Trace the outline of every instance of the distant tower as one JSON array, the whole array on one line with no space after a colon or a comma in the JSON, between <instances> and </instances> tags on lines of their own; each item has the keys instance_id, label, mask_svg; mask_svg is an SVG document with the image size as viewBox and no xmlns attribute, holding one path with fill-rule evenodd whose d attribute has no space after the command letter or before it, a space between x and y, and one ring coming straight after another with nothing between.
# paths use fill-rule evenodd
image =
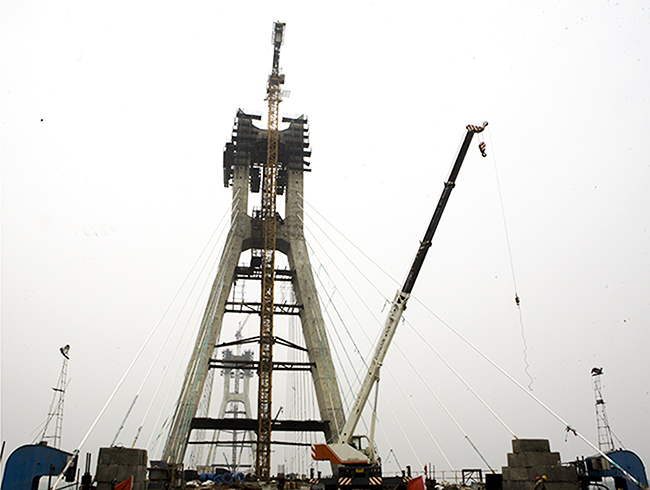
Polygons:
<instances>
[{"instance_id":1,"label":"distant tower","mask_svg":"<svg viewBox=\"0 0 650 490\"><path fill-rule=\"evenodd\" d=\"M604 369L595 367L590 371L593 378L594 391L595 395L595 403L597 420L598 440L599 448L603 453L608 453L614 450L614 445L611 430L609 425L605 407L605 403L602 396L601 385L601 377Z\"/></svg>"},{"instance_id":2,"label":"distant tower","mask_svg":"<svg viewBox=\"0 0 650 490\"><path fill-rule=\"evenodd\" d=\"M53 388L54 392L54 396L48 413L48 417L40 437L41 442L51 438L53 447L60 449L65 395L65 391L67 384L67 371L69 356L70 344L59 349L63 357L63 362L57 386ZM52 421L54 421L54 434L50 435L47 434L48 430Z\"/></svg>"},{"instance_id":3,"label":"distant tower","mask_svg":"<svg viewBox=\"0 0 650 490\"><path fill-rule=\"evenodd\" d=\"M224 381L224 394L219 413L219 418L243 418L250 419L253 415L250 404L250 379L253 375L252 370L232 367L224 367L221 371ZM241 450L246 446L252 449L251 460L254 461L254 451L252 447L256 440L253 431L245 431L241 441L238 437L241 432L235 429L231 431L232 436L231 441L232 447L230 464L232 473L236 471L241 464L240 458ZM250 364L253 360L253 351L249 350L235 354L229 349L224 349L223 355L224 364L234 366L246 363Z\"/></svg>"}]
</instances>

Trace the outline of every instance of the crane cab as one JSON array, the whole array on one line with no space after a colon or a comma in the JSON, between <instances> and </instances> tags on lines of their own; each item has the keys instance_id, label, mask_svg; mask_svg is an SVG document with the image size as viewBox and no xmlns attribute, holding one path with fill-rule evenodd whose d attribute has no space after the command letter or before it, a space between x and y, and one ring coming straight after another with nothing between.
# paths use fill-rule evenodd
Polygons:
<instances>
[{"instance_id":1,"label":"crane cab","mask_svg":"<svg viewBox=\"0 0 650 490\"><path fill-rule=\"evenodd\" d=\"M354 435L351 439L350 444L353 448L367 456L370 460L372 457L373 452L371 447L371 443L369 439L366 435Z\"/></svg>"}]
</instances>

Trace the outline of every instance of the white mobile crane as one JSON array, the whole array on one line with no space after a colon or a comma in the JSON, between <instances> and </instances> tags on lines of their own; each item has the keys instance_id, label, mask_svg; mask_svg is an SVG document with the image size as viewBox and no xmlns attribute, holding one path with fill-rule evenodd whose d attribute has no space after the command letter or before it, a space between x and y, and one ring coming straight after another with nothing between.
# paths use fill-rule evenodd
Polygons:
<instances>
[{"instance_id":1,"label":"white mobile crane","mask_svg":"<svg viewBox=\"0 0 650 490\"><path fill-rule=\"evenodd\" d=\"M466 134L460 150L428 227L403 286L396 294L385 322L382 334L376 346L373 357L350 414L343 428L331 444L317 444L312 446L312 457L316 460L329 460L338 471L338 485L341 489L360 488L376 488L382 484L381 466L375 455L374 446L374 433L375 417L374 412L367 448L362 448L362 440L367 437L353 435L373 386L379 379L380 369L415 283L450 195L474 134L481 133L489 123L485 122L480 126L467 125ZM481 142L479 146L482 155L486 156L485 143Z\"/></svg>"}]
</instances>

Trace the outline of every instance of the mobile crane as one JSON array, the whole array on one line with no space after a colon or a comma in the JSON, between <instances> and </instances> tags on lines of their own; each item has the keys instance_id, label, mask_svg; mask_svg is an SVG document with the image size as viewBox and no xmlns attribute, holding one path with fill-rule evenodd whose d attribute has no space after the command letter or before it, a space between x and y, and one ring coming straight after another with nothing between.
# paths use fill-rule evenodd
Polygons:
<instances>
[{"instance_id":1,"label":"mobile crane","mask_svg":"<svg viewBox=\"0 0 650 490\"><path fill-rule=\"evenodd\" d=\"M375 416L374 409L369 437L353 435L373 386L379 381L380 369L414 286L440 220L473 137L484 130L488 123L484 122L481 126L467 125L466 134L448 179L445 183L441 196L402 288L397 292L387 316L382 333L377 343L373 357L347 421L333 443L327 444L317 444L312 446L312 456L314 460L329 460L338 471L338 489L375 488L382 485L381 465L375 453L374 444L374 434ZM485 143L481 142L479 146L482 156L486 156ZM362 447L362 439L368 439L367 447Z\"/></svg>"}]
</instances>

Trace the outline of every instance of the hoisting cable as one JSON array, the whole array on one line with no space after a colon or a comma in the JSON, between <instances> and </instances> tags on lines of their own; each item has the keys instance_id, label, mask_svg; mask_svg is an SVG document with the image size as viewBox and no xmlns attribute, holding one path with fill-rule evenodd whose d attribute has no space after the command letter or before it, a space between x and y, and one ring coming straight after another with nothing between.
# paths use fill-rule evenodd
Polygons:
<instances>
[{"instance_id":1,"label":"hoisting cable","mask_svg":"<svg viewBox=\"0 0 650 490\"><path fill-rule=\"evenodd\" d=\"M161 376L155 392L145 413L131 445L134 448L137 441L148 416L151 410L164 381L164 376ZM163 402L160 406L161 408L154 424L154 427L158 426L164 408L167 404L171 391L169 389ZM175 358L179 348L180 348L181 344L177 343L173 352L170 358ZM182 365L179 363L176 373L173 379L176 379L179 375L182 369ZM191 322L186 322L182 337L185 337L185 334L189 328ZM151 444L153 436L153 431L146 446L148 449ZM176 412L176 403L172 408ZM168 421L168 420L162 425L164 426ZM196 308L196 304L194 308Z\"/></svg>"},{"instance_id":2,"label":"hoisting cable","mask_svg":"<svg viewBox=\"0 0 650 490\"><path fill-rule=\"evenodd\" d=\"M65 474L77 458L81 449L85 443L112 401L146 347L161 324L162 320L169 310L173 302L180 292L181 286L176 293L151 331L138 351L116 386L81 441L74 450L66 465L53 484L50 490L55 490L63 478ZM183 283L187 280L187 276Z\"/></svg>"},{"instance_id":3,"label":"hoisting cable","mask_svg":"<svg viewBox=\"0 0 650 490\"><path fill-rule=\"evenodd\" d=\"M326 334L324 322L321 329L318 324L316 329L318 341L320 345L320 348L325 349L327 342ZM336 374L334 371L334 366L329 362L326 363L328 377L332 386L336 383ZM337 434L342 429L339 425L339 421L338 416L334 418L335 425L333 434ZM313 291L308 291L307 294L312 294L320 300L320 296L314 284ZM328 394L331 406L335 406L332 397L331 391L328 390ZM316 311L311 311L312 317L317 317ZM302 229L298 232L302 234ZM313 304L311 306L313 309ZM303 225L304 227L304 220Z\"/></svg>"},{"instance_id":4,"label":"hoisting cable","mask_svg":"<svg viewBox=\"0 0 650 490\"><path fill-rule=\"evenodd\" d=\"M418 458L417 453L406 436L405 432L402 428L398 420L387 401L382 396L382 400L384 400L389 410L393 416L399 428L411 449L415 457ZM367 368L367 363L365 359L362 355L350 332L344 322L344 326L349 337L355 348L355 350L364 366ZM353 368L357 382L360 382L359 374L352 364L350 358L347 354L347 350L344 349L348 360ZM390 439L384 430L382 425L378 425L385 439L389 441ZM311 252L318 262L322 264L318 258L318 256L311 246L308 244ZM345 378L348 383L350 390L352 390L352 386L348 378L345 369L344 371ZM343 320L334 303L332 303L342 324ZM366 429L367 432L367 425L365 419L362 417L361 421ZM322 286L322 281L319 275L316 276ZM364 331L365 338L369 340L369 335ZM327 275L327 270L323 267L323 269ZM334 345L334 352L338 352L337 351ZM331 319L328 312L328 317ZM328 273L328 277L331 278ZM343 401L347 403L345 399Z\"/></svg>"},{"instance_id":5,"label":"hoisting cable","mask_svg":"<svg viewBox=\"0 0 650 490\"><path fill-rule=\"evenodd\" d=\"M322 248L325 254L328 258L334 265L337 270L341 273L344 279L347 283L353 290L359 299L380 325L381 322L376 317L371 309L359 294L349 281L346 276L337 265L337 262L333 260L331 256L327 253L327 249L323 246ZM344 256L357 270L375 289L380 295L381 293L376 287L373 282L369 280L365 274L358 267L345 253L329 236L316 222L314 222L319 229L321 231L328 237L330 241ZM355 317L354 311L347 302L343 295L339 295L358 324L362 327L361 330L368 341L370 341L370 337L363 327L363 326L356 316ZM363 364L367 367L367 364L365 359L361 354L355 342L355 349L359 356ZM379 265L375 263L348 239L345 239L350 243L365 256L376 266L381 269ZM390 407L390 404L388 407L392 414L396 422L403 434L404 432L399 423L399 421ZM415 450L408 439L405 437L415 457L418 458L417 454ZM308 242L308 246L312 254L317 258L317 255L312 247L311 247ZM380 424L380 429L388 441L388 438L384 431L382 426ZM317 213L322 218L331 226L333 226L319 213L312 207ZM308 226L304 222L302 219L304 229L310 231ZM346 326L346 330L353 343L354 342L349 331ZM315 242L320 244L319 240L315 238L315 235L311 234L314 238ZM382 270L388 277L392 279L386 272ZM336 231L342 236L343 236L337 229ZM366 421L362 419L365 426ZM327 274L327 269L323 268L326 272ZM322 260L318 262L322 264ZM331 276L327 275L331 280ZM358 380L358 372L356 375ZM338 309L337 312L338 315Z\"/></svg>"},{"instance_id":6,"label":"hoisting cable","mask_svg":"<svg viewBox=\"0 0 650 490\"><path fill-rule=\"evenodd\" d=\"M416 298L414 299L419 303L437 319L464 342L505 376L525 393L538 403L554 417L562 423L577 436L595 450L615 467L625 474L634 483L641 488L648 488L622 468L596 446L568 424L557 414L532 393L532 390L525 387L494 362L485 354L449 324L436 314L426 305ZM372 263L376 266L389 277L393 278L377 264L326 220L311 204L305 201L333 228L350 243ZM515 284L515 302L519 308L520 301ZM513 283L514 281L514 267L510 266L513 273ZM509 240L508 238L508 248L510 252Z\"/></svg>"},{"instance_id":7,"label":"hoisting cable","mask_svg":"<svg viewBox=\"0 0 650 490\"><path fill-rule=\"evenodd\" d=\"M327 312L327 307L331 304L334 309L339 320L340 321L349 337L353 347L353 351L358 355L359 359L363 362L365 367L367 367L367 363L360 351L358 346L352 337L350 332L346 324L335 303L331 301L331 298L327 298L330 300L325 309ZM307 246L311 253L321 265L322 270L324 271L330 281L334 282L331 276L318 257L318 255L308 242ZM317 274L313 271L315 276L320 284L325 290L325 286L319 274ZM350 309L350 306L342 295L339 295L346 306ZM346 348L346 355L349 361L350 359ZM358 319L353 316L355 320L359 323ZM342 341L337 332L337 337ZM327 315L331 318L328 311ZM316 243L320 243L316 239Z\"/></svg>"},{"instance_id":8,"label":"hoisting cable","mask_svg":"<svg viewBox=\"0 0 650 490\"><path fill-rule=\"evenodd\" d=\"M523 343L523 358L525 366L524 370L529 380L528 389L532 391L533 378L529 372L530 367L527 356L527 343L526 339L520 298L518 292L514 264L509 236L505 210L496 161L494 147L491 136L491 129L488 127L488 133L490 140L491 151L495 175L500 204L501 211L509 259L513 285L514 291L514 299L518 312L520 326L520 330Z\"/></svg>"},{"instance_id":9,"label":"hoisting cable","mask_svg":"<svg viewBox=\"0 0 650 490\"><path fill-rule=\"evenodd\" d=\"M342 317L334 303L331 304L339 320L342 324L351 342L352 342L353 350L365 364L365 361L352 337L347 325L344 321ZM360 383L359 374L354 368L354 365L347 349L343 349L347 361L355 375L357 383ZM343 369L343 374L350 389L350 394L355 395L352 391L352 384L349 378L348 379L347 369ZM345 343L339 334L338 329L334 329L334 332L341 345L345 345ZM332 325L334 322L329 309L324 309L325 313ZM322 286L323 286L321 278L317 275L317 279ZM338 352L334 344L332 345L333 351ZM313 257L317 257L315 253ZM341 367L343 364L341 361Z\"/></svg>"},{"instance_id":10,"label":"hoisting cable","mask_svg":"<svg viewBox=\"0 0 650 490\"><path fill-rule=\"evenodd\" d=\"M425 384L429 390L438 401L439 403L461 432L480 457L488 467L494 473L493 469L486 460L457 421L449 411L444 404L433 390L420 375L411 363L411 365L412 367ZM310 204L310 207L323 219L352 245L356 249L365 256L368 260L385 273L389 277L393 278L377 264L360 249L346 237L341 233L323 216ZM477 397L486 407L504 426L508 432L512 434L516 438L513 432L505 423L481 398L456 372L443 360L461 380ZM319 230L325 234L330 240L333 244L352 264L367 281L379 292L375 285L370 281L367 278L354 262L350 260L347 256L329 236L317 223L315 223ZM478 146L482 153L485 157L485 144ZM410 362L401 350L400 351L410 365ZM452 467L448 459L447 461L450 467ZM435 443L435 438L430 434L432 438ZM443 457L446 459L443 452ZM440 358L439 354L435 353L439 356Z\"/></svg>"},{"instance_id":11,"label":"hoisting cable","mask_svg":"<svg viewBox=\"0 0 650 490\"><path fill-rule=\"evenodd\" d=\"M157 386L148 407L138 428L131 447L134 447L139 437L143 427L147 419L164 381L164 376L161 376ZM215 245L220 242L222 236L225 228L221 230L216 240L213 240L226 216L229 214L229 209L226 214L222 218L204 247L192 268L190 274L196 268L198 261L205 253L210 243L214 241ZM180 311L184 311L190 298L198 282L195 282ZM174 330L178 322L181 313L179 313L164 343L166 344L172 331ZM175 358L181 343L177 343L171 358ZM198 276L203 275L208 262L206 259ZM185 326L184 333L189 329L190 322L187 322ZM162 351L159 351L157 356L152 365L157 361ZM168 393L166 399L162 406L165 406L169 392ZM233 200L237 199L237 194L233 199ZM193 310L193 312L196 308L196 302ZM214 245L212 251L214 253ZM185 280L181 287L185 284ZM156 420L158 421L160 417Z\"/></svg>"},{"instance_id":12,"label":"hoisting cable","mask_svg":"<svg viewBox=\"0 0 650 490\"><path fill-rule=\"evenodd\" d=\"M353 266L379 294L383 295L376 286L360 269L355 262L351 260L343 250L339 247L337 243L332 240L329 236L318 224L319 223L314 222L318 228L330 241L336 248ZM423 426L435 444L438 448L441 454L446 461L450 468L454 468L451 463L433 435L429 430L427 426L421 418L415 409L412 404L410 404L416 415L420 420ZM354 287L347 279L347 278L338 267L335 262L329 255L323 246L323 249L328 258L329 258L337 269L341 273L348 284L355 292L359 298L370 312L379 324L381 324L380 320L374 315L374 313L365 302L358 293ZM389 277L392 279L392 277L386 272L377 264L355 245L347 238L345 239L350 243L376 266L380 269ZM448 411L440 399L434 394L439 402L447 412L454 422L455 420L453 417ZM318 215L326 221L329 225L333 227L314 207L309 205L314 209ZM362 330L367 339L370 340L368 335L362 327ZM459 427L462 433L469 439L466 435L464 431ZM403 392L402 392L406 400L411 403ZM489 464L486 461L486 465L493 471ZM305 227L309 232L309 229L303 221ZM352 311L349 306L346 301L346 306ZM391 376L393 376L389 369L387 370ZM472 446L475 447L471 441L469 441ZM480 453L479 451L479 456L484 459ZM414 454L417 456L416 452L414 450ZM346 298L343 298L344 303ZM339 232L343 237L344 235ZM358 319L356 323L359 323ZM420 462L418 459L418 465ZM399 383L396 384L399 386Z\"/></svg>"},{"instance_id":13,"label":"hoisting cable","mask_svg":"<svg viewBox=\"0 0 650 490\"><path fill-rule=\"evenodd\" d=\"M628 477L633 482L642 489L648 488L637 480L606 454L575 429L556 413L530 390L524 386L491 359L476 346L455 329L448 323L435 313L426 305L421 301L416 298L413 298L439 321L471 348L524 392L555 418L562 423L565 429L573 433L608 461L613 466L618 469Z\"/></svg>"},{"instance_id":14,"label":"hoisting cable","mask_svg":"<svg viewBox=\"0 0 650 490\"><path fill-rule=\"evenodd\" d=\"M326 231L321 228L316 221L312 221L315 225L330 241L333 245L350 263L375 290L379 294L384 298L384 295L377 287L363 272L332 239L329 236ZM353 244L353 246L367 258L385 274L390 278L394 280L391 276L378 265L374 262L357 247ZM323 250L327 256L334 264L336 267L336 262L327 254L325 246ZM359 294L349 281L346 278L346 282L352 287L357 295L361 299ZM340 232L336 230L342 236L351 244L353 243ZM345 275L337 266L337 270L341 273L343 277L347 277ZM327 222L327 220L315 210L312 205L312 207L316 212L320 216ZM308 231L311 231L307 226L303 220L303 224ZM312 236L315 237L313 233L312 232ZM367 309L369 307L366 305Z\"/></svg>"},{"instance_id":15,"label":"hoisting cable","mask_svg":"<svg viewBox=\"0 0 650 490\"><path fill-rule=\"evenodd\" d=\"M378 318L373 311L350 281L347 276L328 253L326 248L322 247L323 251L329 260L331 261L335 268L341 275L345 281L375 320L378 325L382 325L382 321ZM359 273L376 292L386 301L387 299L377 287L375 283L369 279L357 265L329 236L315 221L314 223L317 228L329 239L332 244ZM371 343L371 345L376 345L376 339L372 342L367 333L363 330L363 326L356 316L353 309L349 305L345 299L345 295L340 295L357 324L361 326L364 334ZM390 279L394 280L389 274L381 269ZM312 232L312 235L317 243L321 243L315 237ZM305 229L311 232L308 226L304 224ZM364 256L368 257L355 246ZM381 331L377 334L380 335Z\"/></svg>"},{"instance_id":16,"label":"hoisting cable","mask_svg":"<svg viewBox=\"0 0 650 490\"><path fill-rule=\"evenodd\" d=\"M452 372L465 386L502 425L514 439L519 439L514 432L505 422L466 381L442 356L420 333L411 323L407 321L407 324L434 353Z\"/></svg>"},{"instance_id":17,"label":"hoisting cable","mask_svg":"<svg viewBox=\"0 0 650 490\"><path fill-rule=\"evenodd\" d=\"M425 384L446 412L459 429L466 439L486 465L493 473L494 470L485 459L478 449L457 421L449 411L444 404L427 383L424 379L422 379ZM368 280L364 273L360 270L356 263L351 260L344 251L340 249L340 248L319 225L315 221L315 223L319 230L325 234L333 244L359 272L377 291L381 294L381 293L372 282ZM391 276L386 273L382 268L371 259L362 251L341 233L330 223L310 204L311 208L323 219L342 236L350 243L372 263L381 270L389 277ZM450 467L453 467L449 461L431 433L429 433L431 437L436 444L447 461ZM512 433L512 431L489 407L487 407L495 416L506 428L508 432ZM480 147L482 153L486 152L484 146ZM476 396L480 399L480 396L475 392L468 386L469 389L474 392ZM409 363L408 358L402 353L405 359L406 358ZM414 408L414 412L419 416ZM426 424L422 423L425 427L426 429ZM411 364L414 370L416 369ZM420 376L418 372L418 376ZM392 377L392 372L391 375ZM462 378L461 379L463 382Z\"/></svg>"},{"instance_id":18,"label":"hoisting cable","mask_svg":"<svg viewBox=\"0 0 650 490\"><path fill-rule=\"evenodd\" d=\"M189 373L193 373L202 368L206 358L205 352L210 348L209 341L214 323L215 307L211 297L208 301L197 339L194 346L194 352L200 352L200 354L193 357L194 363L191 359L186 372L185 380L189 379ZM191 411L196 400L194 398L191 404L181 407L177 404L175 409L174 418L178 414L179 425L181 425L181 430L188 433L192 417ZM193 385L188 384L181 387L181 395L178 399L182 399L187 392L195 389L198 382L196 378ZM224 251L229 248L235 235L235 227L231 227L228 237L223 248ZM225 271L219 270L213 283L217 285L223 283ZM192 313L193 314L198 304L198 297ZM177 452L171 455L175 458L178 456ZM175 446L176 451L180 450L180 446ZM209 328L204 328L205 325L209 325ZM204 288L208 285L206 281Z\"/></svg>"},{"instance_id":19,"label":"hoisting cable","mask_svg":"<svg viewBox=\"0 0 650 490\"><path fill-rule=\"evenodd\" d=\"M350 282L347 277L328 253L326 248L321 246L324 253L341 275L346 282L352 289L358 298L379 324L381 324L380 320L376 317L373 311ZM368 341L373 345L376 342L373 342L354 313L354 309L350 307L344 295L339 295L356 322L361 328L361 330ZM363 273L338 245L330 239L330 242L341 252L348 262L354 266L357 270L375 289L379 294L380 292L376 287ZM353 339L346 325L343 321L337 309L335 308L344 327L355 348L355 350L359 356L365 368L369 367L367 363ZM317 258L318 256L312 247L308 244L311 253ZM359 380L359 374L356 369L353 369L358 382ZM310 231L309 227L303 221L303 225L306 230ZM320 245L319 240L312 234L315 242ZM367 430L366 420L362 418L362 421ZM316 224L316 225L327 237L327 234ZM348 381L350 390L352 393L352 386ZM328 273L328 276L331 280L331 276ZM349 379L346 374L346 381ZM326 272L328 271L323 267ZM322 261L318 261L322 264ZM316 276L320 280L320 277ZM344 349L347 354L347 350Z\"/></svg>"},{"instance_id":20,"label":"hoisting cable","mask_svg":"<svg viewBox=\"0 0 650 490\"><path fill-rule=\"evenodd\" d=\"M340 321L343 325L352 343L353 349L366 368L368 367L367 361L362 354L357 344L354 340L347 326L337 308L335 304L331 303ZM312 255L317 259L328 278L333 281L331 276L323 265L314 249L308 243L308 247ZM346 306L350 310L350 305L346 301L344 295L339 295ZM324 285L319 275L315 274L320 284L324 287ZM360 324L359 320L353 314L353 318ZM316 239L316 243L320 243ZM357 375L357 382L359 380ZM327 257L331 260L331 257ZM347 355L347 348L346 353Z\"/></svg>"},{"instance_id":21,"label":"hoisting cable","mask_svg":"<svg viewBox=\"0 0 650 490\"><path fill-rule=\"evenodd\" d=\"M399 421L399 419L388 402L382 394L381 397L392 416L401 433L415 458L417 459L418 465L422 465L417 452L413 446L410 440L406 435L406 432ZM388 441L389 439L383 428L383 427L380 423L379 427L382 433ZM434 437L433 441L437 444ZM447 461L450 465L451 469L451 464ZM444 452L443 455L444 458Z\"/></svg>"},{"instance_id":22,"label":"hoisting cable","mask_svg":"<svg viewBox=\"0 0 650 490\"><path fill-rule=\"evenodd\" d=\"M485 459L478 449L476 447L469 437L458 423L451 413L449 411L445 406L444 404L438 397L429 385L423 380L429 389L433 394L436 398L440 404L463 434L470 444L478 454L479 456L485 463L492 472L494 472L494 471L490 465ZM359 272L371 284L373 284L373 286L379 293L379 291L374 284L370 281L368 279L354 262L346 255L344 251L340 249L337 244L329 238L332 243ZM449 461L444 453L431 433L429 433L432 439L438 447L438 448L445 459L449 465L450 468L452 468L451 462ZM324 231L316 222L316 226L320 229L319 230L325 234L325 236L328 236L328 234L324 232ZM502 421L501 421L509 432L512 433L512 430ZM319 216L327 221L321 214L316 211L319 215ZM424 427L428 432L428 428L426 428L426 423L425 425L422 421ZM355 246L356 249L363 253L359 248ZM403 353L402 354L406 359L406 357L402 351L401 350L399 351ZM372 260L364 254L368 259L372 262ZM419 415L415 409L414 410L418 416L419 418ZM494 415L498 418L497 419L501 420L496 414ZM379 267L376 263L375 266ZM389 373L391 371L387 369ZM330 259L331 261L331 257L328 256ZM408 400L406 396L404 397ZM348 239L348 242L353 243L349 241ZM386 273L388 275L385 271L382 272ZM313 207L312 205L312 209L314 209ZM410 361L406 360L410 363ZM418 372L418 376L420 376ZM412 363L411 366L413 367ZM490 411L489 407L488 408Z\"/></svg>"},{"instance_id":23,"label":"hoisting cable","mask_svg":"<svg viewBox=\"0 0 650 490\"><path fill-rule=\"evenodd\" d=\"M143 380L112 442L110 447L113 447L143 389L147 382L155 364L156 364L169 340L172 333L178 322L178 315L171 329L170 328L166 337L161 347L158 351ZM159 320L161 322L187 282L211 243L224 222L225 218L231 214L229 209L224 214L211 235L188 273L165 311ZM145 414L145 418L139 427L132 445L133 448L138 438L140 432L149 412L149 408ZM163 378L162 376L152 400L157 396ZM219 242L225 228L222 228L216 241ZM196 286L196 281L187 297L190 297ZM201 269L199 276L205 271L205 262ZM187 298L181 310L182 312L187 304ZM177 342L175 353L179 345ZM233 199L237 199L237 194Z\"/></svg>"},{"instance_id":24,"label":"hoisting cable","mask_svg":"<svg viewBox=\"0 0 650 490\"><path fill-rule=\"evenodd\" d=\"M396 342L395 347L400 353L416 374L435 398L439 404L476 452L492 473L496 473L495 471L481 453L471 440L469 436L444 403L433 389L412 363L407 355L402 350ZM480 399L474 390L456 373L455 373L465 385L471 391ZM412 325L407 321L405 322L415 331ZM434 350L434 352L440 357L438 353Z\"/></svg>"},{"instance_id":25,"label":"hoisting cable","mask_svg":"<svg viewBox=\"0 0 650 490\"><path fill-rule=\"evenodd\" d=\"M380 326L381 322L376 316L373 311L350 281L337 264L337 262L328 254L327 249L323 246L323 251L334 267L341 275L345 281L350 287L366 309L373 317ZM381 293L370 279L366 276L363 273L345 253L345 252L338 247L336 243L332 242L339 252L341 252L344 256L357 270L372 287L380 294ZM345 298L345 295L339 295L358 325L362 326L362 324L357 317ZM367 339L371 341L368 335L362 327L362 330ZM308 225L304 225L307 230L309 231ZM318 240L314 238L317 244ZM374 341L373 343L370 345L374 345Z\"/></svg>"},{"instance_id":26,"label":"hoisting cable","mask_svg":"<svg viewBox=\"0 0 650 490\"><path fill-rule=\"evenodd\" d=\"M355 249L360 253L371 263L376 267L397 285L401 284L395 279L376 262L371 258L362 250L348 238L321 214L311 203L304 199L304 196L300 195L304 202L309 205L311 209L331 227ZM319 228L330 240L336 246L327 233L319 227ZM370 281L366 278L381 295L384 296L376 287L373 282ZM337 249L341 250L337 245ZM318 226L315 221L313 222Z\"/></svg>"},{"instance_id":27,"label":"hoisting cable","mask_svg":"<svg viewBox=\"0 0 650 490\"><path fill-rule=\"evenodd\" d=\"M74 450L63 470L58 476L50 490L55 490L65 474L77 458L81 449L87 440L102 416L115 396L117 392L124 382L126 378L131 371L136 361L138 360L144 349L152 337L159 325L160 324L156 324L130 364L115 388L107 400L81 441Z\"/></svg>"},{"instance_id":28,"label":"hoisting cable","mask_svg":"<svg viewBox=\"0 0 650 490\"><path fill-rule=\"evenodd\" d=\"M454 469L452 465L446 454L434 436L429 429L427 425L413 405L410 399L403 390L401 384L397 380L390 370L383 366L388 373L395 382L396 385L403 397L408 403L418 419L432 440L447 463L450 469ZM416 453L416 457L419 466L422 466L422 463ZM384 399L383 394L381 399Z\"/></svg>"},{"instance_id":29,"label":"hoisting cable","mask_svg":"<svg viewBox=\"0 0 650 490\"><path fill-rule=\"evenodd\" d=\"M161 376L155 391L154 395L153 395L141 422L137 430L133 441L130 447L134 447L140 435L146 421L159 393L164 381L165 377ZM168 390L163 403L160 405L161 409L159 412L153 427L157 426L160 420L164 408L167 404L167 402L172 391ZM177 343L173 352L171 358L175 358L179 348L181 347L181 343ZM186 322L182 337L184 338L191 323L192 322ZM176 379L179 375L182 369L182 365L179 363L176 373L173 379ZM146 446L149 449L153 436L153 432ZM176 411L176 405L172 408Z\"/></svg>"},{"instance_id":30,"label":"hoisting cable","mask_svg":"<svg viewBox=\"0 0 650 490\"><path fill-rule=\"evenodd\" d=\"M399 469L401 466L394 450L391 448L386 459L386 464L388 463L390 455L393 454L395 460Z\"/></svg>"},{"instance_id":31,"label":"hoisting cable","mask_svg":"<svg viewBox=\"0 0 650 490\"><path fill-rule=\"evenodd\" d=\"M333 260L327 251L327 248L321 246L322 250L338 272L339 272L345 281L365 307L375 319L379 323L372 310L357 291L343 272L337 265L337 261ZM359 271L369 284L374 285L358 268L354 263L336 243L331 240L326 232L314 221L315 224L318 228L333 244L354 267ZM367 368L367 364L358 347L354 341L347 326L338 312L338 309L335 308L338 316L354 346L355 350L365 367ZM370 339L356 315L353 308L348 303L344 295L340 295L341 298L348 310L356 322L360 327L366 338L370 341ZM309 228L302 217L298 216L298 219L303 223L303 228L310 232L311 232ZM315 251L308 241L307 245L312 255L317 256ZM320 242L313 233L311 233L316 243L320 244ZM357 369L353 369L358 382L359 380ZM350 391L352 394L352 384L348 382ZM337 434L341 428L337 427L334 433ZM323 268L331 280L331 277L325 268ZM313 274L320 280L320 277L316 274ZM363 420L364 427L366 423L365 420ZM304 208L301 207L302 211L305 212ZM342 400L347 404L346 399ZM344 349L346 353L347 357L347 349ZM375 289L379 292L376 286ZM322 264L322 261L318 261Z\"/></svg>"}]
</instances>

